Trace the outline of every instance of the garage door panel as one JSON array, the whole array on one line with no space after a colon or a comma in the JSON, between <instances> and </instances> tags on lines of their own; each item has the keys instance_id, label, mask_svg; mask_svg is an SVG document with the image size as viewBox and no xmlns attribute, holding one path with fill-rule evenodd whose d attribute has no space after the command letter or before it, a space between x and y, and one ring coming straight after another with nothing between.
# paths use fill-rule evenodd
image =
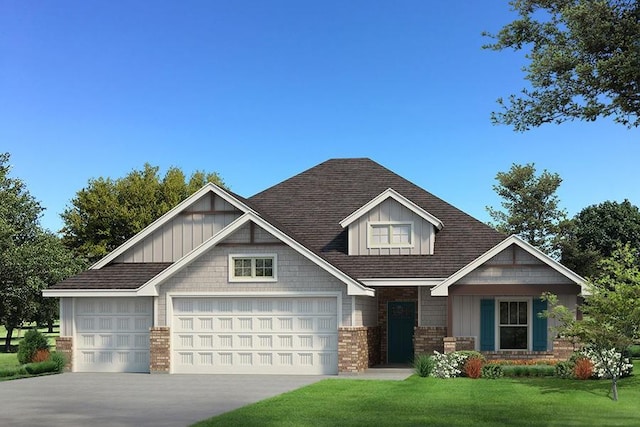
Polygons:
<instances>
[{"instance_id":1,"label":"garage door panel","mask_svg":"<svg viewBox=\"0 0 640 427\"><path fill-rule=\"evenodd\" d=\"M75 330L76 354L74 370L80 372L149 372L149 329L152 323L152 298L77 298L76 303Z\"/></svg>"},{"instance_id":2,"label":"garage door panel","mask_svg":"<svg viewBox=\"0 0 640 427\"><path fill-rule=\"evenodd\" d=\"M174 315L172 327L173 343L172 367L174 372L187 373L275 373L328 374L337 373L337 297L285 297L239 298L212 298L173 298Z\"/></svg>"}]
</instances>

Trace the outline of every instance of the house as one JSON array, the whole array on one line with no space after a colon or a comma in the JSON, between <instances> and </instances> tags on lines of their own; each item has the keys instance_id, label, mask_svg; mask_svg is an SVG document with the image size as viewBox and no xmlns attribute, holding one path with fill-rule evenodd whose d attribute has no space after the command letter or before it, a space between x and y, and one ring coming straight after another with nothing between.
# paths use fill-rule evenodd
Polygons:
<instances>
[{"instance_id":1,"label":"house","mask_svg":"<svg viewBox=\"0 0 640 427\"><path fill-rule=\"evenodd\" d=\"M562 348L549 331L552 321L536 315L547 307L539 297L545 290L557 294L564 305L575 309L585 280L519 238L505 236L370 159L331 159L247 199L209 183L86 271L44 291L44 296L60 298L61 333L56 347L69 356L72 371L187 373L331 374L361 371L372 365L409 363L416 354L472 348L494 357L557 357Z\"/></svg>"}]
</instances>

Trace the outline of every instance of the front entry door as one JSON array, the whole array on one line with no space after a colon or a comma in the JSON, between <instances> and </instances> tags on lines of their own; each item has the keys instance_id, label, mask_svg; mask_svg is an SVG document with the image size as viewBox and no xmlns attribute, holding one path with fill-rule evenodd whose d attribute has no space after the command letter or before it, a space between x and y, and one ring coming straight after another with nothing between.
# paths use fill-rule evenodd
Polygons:
<instances>
[{"instance_id":1,"label":"front entry door","mask_svg":"<svg viewBox=\"0 0 640 427\"><path fill-rule=\"evenodd\" d=\"M414 357L413 338L415 319L415 302L388 302L388 363L400 363L404 364L412 362Z\"/></svg>"}]
</instances>

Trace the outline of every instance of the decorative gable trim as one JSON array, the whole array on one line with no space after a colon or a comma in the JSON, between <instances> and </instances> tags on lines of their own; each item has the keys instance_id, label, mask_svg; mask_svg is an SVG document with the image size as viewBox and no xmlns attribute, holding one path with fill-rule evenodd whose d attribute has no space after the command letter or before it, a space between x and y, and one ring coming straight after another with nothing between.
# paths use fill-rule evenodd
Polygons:
<instances>
[{"instance_id":1,"label":"decorative gable trim","mask_svg":"<svg viewBox=\"0 0 640 427\"><path fill-rule=\"evenodd\" d=\"M253 222L323 269L347 285L347 295L354 295L375 296L375 291L358 282L319 256L266 221L253 211L248 211L222 230L204 242L182 258L139 288L137 292L138 296L158 296L157 286L161 284L229 236L245 224Z\"/></svg>"},{"instance_id":2,"label":"decorative gable trim","mask_svg":"<svg viewBox=\"0 0 640 427\"><path fill-rule=\"evenodd\" d=\"M389 198L393 199L414 213L433 225L440 231L444 225L439 219L391 188L389 188L352 213L341 221L340 224L344 229L360 218L365 214Z\"/></svg>"},{"instance_id":3,"label":"decorative gable trim","mask_svg":"<svg viewBox=\"0 0 640 427\"><path fill-rule=\"evenodd\" d=\"M252 211L249 207L220 187L211 183L207 184L166 213L146 227L130 239L90 267L90 269L99 269L104 267L148 236L170 221L196 201L208 193L212 192L243 212Z\"/></svg>"},{"instance_id":4,"label":"decorative gable trim","mask_svg":"<svg viewBox=\"0 0 640 427\"><path fill-rule=\"evenodd\" d=\"M512 235L455 273L438 285L432 288L431 293L432 296L449 296L448 288L486 262L512 245L516 245L540 261L580 286L583 295L588 295L588 291L585 279L553 259L532 245L526 242L517 236Z\"/></svg>"}]
</instances>

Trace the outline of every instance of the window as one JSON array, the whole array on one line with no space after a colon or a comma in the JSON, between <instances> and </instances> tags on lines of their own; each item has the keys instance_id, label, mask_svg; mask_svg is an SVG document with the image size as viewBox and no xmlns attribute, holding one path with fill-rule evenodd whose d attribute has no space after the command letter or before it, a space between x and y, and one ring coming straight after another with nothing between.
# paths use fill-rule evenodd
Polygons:
<instances>
[{"instance_id":1,"label":"window","mask_svg":"<svg viewBox=\"0 0 640 427\"><path fill-rule=\"evenodd\" d=\"M369 244L370 247L411 247L413 243L412 232L412 223L370 223Z\"/></svg>"},{"instance_id":2,"label":"window","mask_svg":"<svg viewBox=\"0 0 640 427\"><path fill-rule=\"evenodd\" d=\"M525 301L501 301L499 304L499 342L501 350L526 350L528 347L528 324L529 320L528 311L528 303Z\"/></svg>"},{"instance_id":3,"label":"window","mask_svg":"<svg viewBox=\"0 0 640 427\"><path fill-rule=\"evenodd\" d=\"M250 256L246 255L229 255L229 281L276 281L276 255L270 255Z\"/></svg>"}]
</instances>

